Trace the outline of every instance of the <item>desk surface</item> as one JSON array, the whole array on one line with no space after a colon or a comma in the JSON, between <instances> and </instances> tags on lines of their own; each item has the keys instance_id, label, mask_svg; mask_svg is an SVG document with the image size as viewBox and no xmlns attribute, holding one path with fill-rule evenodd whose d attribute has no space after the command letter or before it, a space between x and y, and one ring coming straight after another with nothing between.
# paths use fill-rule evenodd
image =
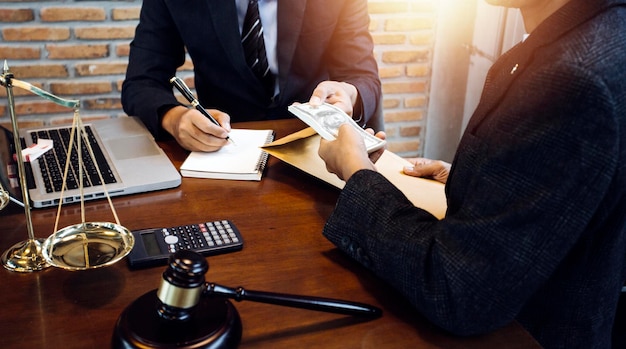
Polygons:
<instances>
[{"instance_id":1,"label":"desk surface","mask_svg":"<svg viewBox=\"0 0 626 349\"><path fill-rule=\"evenodd\" d=\"M383 308L383 316L377 320L364 321L347 316L244 301L234 304L241 316L243 327L242 348L450 348L529 348L540 347L519 324L514 323L492 334L468 338L451 336L429 324L397 293L355 262L337 250L320 233L337 200L338 190L271 157L261 182L184 178L181 187L162 191L114 198L113 202L122 224L132 230L151 227L171 226L230 218L239 228L244 238L244 247L241 251L207 258L210 266L206 280L231 287L242 286L246 289L343 299L371 304ZM0 342L4 348L109 348L114 324L124 308L141 295L158 287L164 267L130 271L125 260L112 266L88 271L73 272L52 268L32 273L19 273L0 268ZM0 253L28 237L23 208L11 203L0 215ZM32 210L35 237L46 238L53 230L56 208ZM239 128L272 128L281 137L305 127L298 119L271 122L235 124ZM106 200L86 202L86 221L114 221ZM80 205L63 205L60 227L80 222ZM172 141L160 144L178 168L187 154Z\"/></svg>"}]
</instances>

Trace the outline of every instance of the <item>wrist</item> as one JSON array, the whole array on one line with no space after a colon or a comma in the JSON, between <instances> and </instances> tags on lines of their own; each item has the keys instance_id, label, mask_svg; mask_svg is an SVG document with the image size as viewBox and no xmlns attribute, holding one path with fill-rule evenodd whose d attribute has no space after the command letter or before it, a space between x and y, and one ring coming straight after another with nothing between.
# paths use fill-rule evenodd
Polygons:
<instances>
[{"instance_id":1,"label":"wrist","mask_svg":"<svg viewBox=\"0 0 626 349\"><path fill-rule=\"evenodd\" d=\"M377 171L374 165L369 159L365 160L358 160L355 158L352 159L354 160L348 163L343 172L343 178L345 182L353 175L357 172L361 170L368 170Z\"/></svg>"},{"instance_id":2,"label":"wrist","mask_svg":"<svg viewBox=\"0 0 626 349\"><path fill-rule=\"evenodd\" d=\"M358 92L357 88L353 85L349 83L345 82L341 82L342 87L346 92L350 99L353 108L358 101Z\"/></svg>"},{"instance_id":3,"label":"wrist","mask_svg":"<svg viewBox=\"0 0 626 349\"><path fill-rule=\"evenodd\" d=\"M175 134L176 130L181 119L184 113L188 111L188 108L183 106L178 105L171 108L162 114L161 121L161 127L169 133L173 135Z\"/></svg>"}]
</instances>

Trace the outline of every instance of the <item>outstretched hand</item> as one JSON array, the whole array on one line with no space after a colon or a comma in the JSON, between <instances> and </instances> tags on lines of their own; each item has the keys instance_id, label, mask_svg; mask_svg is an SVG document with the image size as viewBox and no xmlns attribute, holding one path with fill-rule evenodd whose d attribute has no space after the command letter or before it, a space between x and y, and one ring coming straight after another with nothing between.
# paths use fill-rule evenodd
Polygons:
<instances>
[{"instance_id":1,"label":"outstretched hand","mask_svg":"<svg viewBox=\"0 0 626 349\"><path fill-rule=\"evenodd\" d=\"M322 81L317 86L313 92L309 102L310 105L314 106L318 106L324 103L328 103L337 107L344 111L347 115L352 116L355 104L357 100L358 94L356 87L348 83L335 81Z\"/></svg>"}]
</instances>

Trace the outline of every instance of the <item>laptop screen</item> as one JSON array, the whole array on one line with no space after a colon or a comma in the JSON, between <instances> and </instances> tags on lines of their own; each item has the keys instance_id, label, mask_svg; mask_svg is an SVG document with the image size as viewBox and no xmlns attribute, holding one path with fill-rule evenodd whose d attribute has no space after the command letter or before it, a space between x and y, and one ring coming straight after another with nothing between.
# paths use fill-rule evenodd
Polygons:
<instances>
[{"instance_id":1,"label":"laptop screen","mask_svg":"<svg viewBox=\"0 0 626 349\"><path fill-rule=\"evenodd\" d=\"M13 133L7 129L0 126L0 159L1 163L0 170L0 182L3 188L9 193L12 198L22 202L22 194L19 185L20 180L19 179L17 162L14 160L15 148L13 140Z\"/></svg>"}]
</instances>

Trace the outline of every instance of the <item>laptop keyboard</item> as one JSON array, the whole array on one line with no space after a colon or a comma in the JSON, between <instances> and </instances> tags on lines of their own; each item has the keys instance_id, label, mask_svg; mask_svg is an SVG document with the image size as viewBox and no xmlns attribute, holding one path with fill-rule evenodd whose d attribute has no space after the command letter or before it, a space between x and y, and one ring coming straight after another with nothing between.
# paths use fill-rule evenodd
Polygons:
<instances>
[{"instance_id":1,"label":"laptop keyboard","mask_svg":"<svg viewBox=\"0 0 626 349\"><path fill-rule=\"evenodd\" d=\"M31 132L32 141L36 143L39 138L44 139L49 139L53 141L53 149L48 151L38 158L39 164L47 193L62 191L63 181L63 177L67 156L69 151L68 147L70 142L71 128L58 128L60 129L44 130ZM95 158L91 157L83 138L81 146L82 150L83 172L83 187L90 187L102 184L99 177L95 164L96 162L101 172L105 184L109 184L117 182L109 165L99 145L96 140L92 130L89 126L85 126L85 132L90 144ZM75 189L79 188L79 158L77 150L77 140L75 139L73 145L74 148L72 152L67 178L67 189Z\"/></svg>"}]
</instances>

